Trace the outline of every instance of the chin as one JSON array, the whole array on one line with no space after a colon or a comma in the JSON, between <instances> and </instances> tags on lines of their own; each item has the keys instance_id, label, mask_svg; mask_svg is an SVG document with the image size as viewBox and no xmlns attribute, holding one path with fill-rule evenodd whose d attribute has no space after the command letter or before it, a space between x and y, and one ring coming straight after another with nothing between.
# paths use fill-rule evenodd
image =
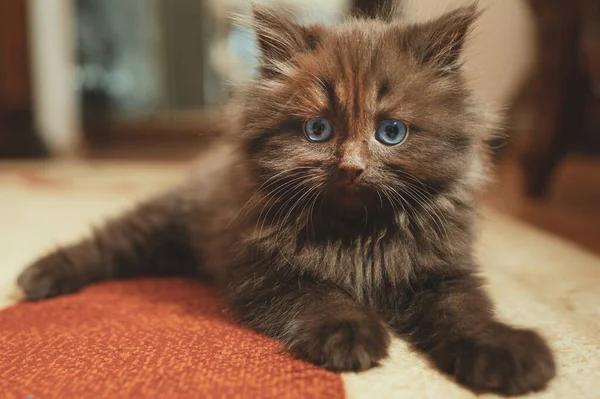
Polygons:
<instances>
[{"instance_id":1,"label":"chin","mask_svg":"<svg viewBox=\"0 0 600 399\"><path fill-rule=\"evenodd\" d=\"M349 185L336 187L328 192L327 201L330 205L331 210L338 215L351 218L358 217L362 218L368 215L373 215L381 210L381 202L376 192L364 186L354 185L350 186Z\"/></svg>"}]
</instances>

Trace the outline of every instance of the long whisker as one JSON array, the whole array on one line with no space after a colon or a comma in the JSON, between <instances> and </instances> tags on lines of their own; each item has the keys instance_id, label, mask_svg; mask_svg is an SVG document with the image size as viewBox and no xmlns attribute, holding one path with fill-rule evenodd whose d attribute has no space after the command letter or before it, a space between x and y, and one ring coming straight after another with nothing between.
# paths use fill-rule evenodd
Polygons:
<instances>
[{"instance_id":1,"label":"long whisker","mask_svg":"<svg viewBox=\"0 0 600 399\"><path fill-rule=\"evenodd\" d=\"M401 192L416 202L431 219L437 227L436 231L442 239L443 235L447 243L450 241L449 233L446 225L447 221L432 205L427 199L427 197L421 192L417 186L405 181L407 188ZM389 187L394 194L393 195L400 199L405 203L416 213L417 211L411 203L407 201L400 192ZM412 180L419 181L416 177L412 176Z\"/></svg>"},{"instance_id":2,"label":"long whisker","mask_svg":"<svg viewBox=\"0 0 600 399\"><path fill-rule=\"evenodd\" d=\"M306 223L312 225L312 219L313 215L314 207L318 199L322 192L320 189L323 187L324 183L322 181L321 183L317 183L315 186L316 190L315 190L313 195L307 202L307 204L311 204L310 205L308 209L308 213ZM303 213L304 211L304 207L302 211Z\"/></svg>"},{"instance_id":3,"label":"long whisker","mask_svg":"<svg viewBox=\"0 0 600 399\"><path fill-rule=\"evenodd\" d=\"M283 185L276 189L271 191L267 196L268 200L264 205L261 211L257 220L256 226L257 228L262 218L262 222L259 235L262 236L262 231L267 218L270 213L272 208L277 202L275 195L283 197L293 193L292 198L302 191L297 190L302 188L301 184L305 177L299 177L287 182ZM266 212L263 218L263 213L269 204L271 204Z\"/></svg>"},{"instance_id":4,"label":"long whisker","mask_svg":"<svg viewBox=\"0 0 600 399\"><path fill-rule=\"evenodd\" d=\"M317 202L319 197L321 194L321 190L318 190L315 196L310 209L309 208L309 212L310 218L309 223L311 227L312 237L315 237L315 235L313 219L314 208Z\"/></svg>"},{"instance_id":5,"label":"long whisker","mask_svg":"<svg viewBox=\"0 0 600 399\"><path fill-rule=\"evenodd\" d=\"M270 177L258 187L254 193L238 211L234 217L230 220L227 226L229 226L240 214L257 196L261 194L262 190L270 187L289 175L289 173L293 175L288 177L294 177L293 174L300 171L315 168L308 166L302 167L296 167L290 170L286 170L278 173ZM246 214L252 210L258 203L253 203L255 204L245 212ZM282 178L279 178L283 175L286 175Z\"/></svg>"},{"instance_id":6,"label":"long whisker","mask_svg":"<svg viewBox=\"0 0 600 399\"><path fill-rule=\"evenodd\" d=\"M388 189L387 185L382 185L383 189L382 192L392 207L394 214L399 214L400 212L396 205L396 201L390 196L388 192L389 188ZM399 203L403 210L405 214L406 213L406 209L405 209L403 204Z\"/></svg>"},{"instance_id":7,"label":"long whisker","mask_svg":"<svg viewBox=\"0 0 600 399\"><path fill-rule=\"evenodd\" d=\"M319 189L320 185L318 182L311 187L304 197L306 199L300 198L297 202L299 207L303 202L304 204L299 211L298 216L296 219L296 230L299 231L303 228L306 228L309 221L310 212L308 215L305 212L307 207L311 203L313 198L316 198L319 194ZM280 227L282 230L286 222L287 218L282 221ZM302 220L301 216L306 216L306 220ZM304 225L300 226L300 221L304 221ZM289 210L292 212L296 206L296 205Z\"/></svg>"},{"instance_id":8,"label":"long whisker","mask_svg":"<svg viewBox=\"0 0 600 399\"><path fill-rule=\"evenodd\" d=\"M419 188L410 183L406 182L408 191L421 200L417 201L424 209L428 208L436 219L438 220L443 229L443 233L447 236L446 237L448 243L450 241L448 228L449 222L446 217L444 213L440 211L436 204L422 192Z\"/></svg>"},{"instance_id":9,"label":"long whisker","mask_svg":"<svg viewBox=\"0 0 600 399\"><path fill-rule=\"evenodd\" d=\"M315 179L317 177L307 177L303 176L294 180L293 183L288 189L283 192L279 192L278 196L282 197L289 196L288 198L281 206L272 219L277 221L281 212L285 210L287 205L302 193L303 184L308 183ZM261 224L260 235L262 235L262 231L268 215L269 215L272 208L275 205L276 201L274 201L265 214ZM259 223L262 216L262 210L256 225Z\"/></svg>"},{"instance_id":10,"label":"long whisker","mask_svg":"<svg viewBox=\"0 0 600 399\"><path fill-rule=\"evenodd\" d=\"M407 185L403 191L406 194L418 204L431 218L437 228L437 232L442 235L445 235L448 243L450 239L448 231L443 221L436 211L425 201L420 197L417 196L411 186Z\"/></svg>"},{"instance_id":11,"label":"long whisker","mask_svg":"<svg viewBox=\"0 0 600 399\"><path fill-rule=\"evenodd\" d=\"M424 189L427 191L431 191L435 193L439 193L439 191L430 185L424 182L420 179L414 175L410 173L403 170L396 170L395 173L399 174L406 178L410 179L414 182L418 184Z\"/></svg>"},{"instance_id":12,"label":"long whisker","mask_svg":"<svg viewBox=\"0 0 600 399\"><path fill-rule=\"evenodd\" d=\"M416 214L416 210L409 201L405 201L407 200L398 192L391 187L387 186L390 191L390 195L395 198L405 211L405 212L409 217L410 219L411 213L411 212L407 212L405 207L403 206L405 205L409 207L413 215Z\"/></svg>"},{"instance_id":13,"label":"long whisker","mask_svg":"<svg viewBox=\"0 0 600 399\"><path fill-rule=\"evenodd\" d=\"M287 199L281 206L277 213L274 215L273 220L277 220L277 219L281 212L283 212L287 209L287 205L291 203L297 195L300 195L304 192L301 190L296 190L304 188L305 184L313 181L316 177L304 177L299 181L297 183L295 188L287 192L288 195L294 191L292 196L288 197Z\"/></svg>"},{"instance_id":14,"label":"long whisker","mask_svg":"<svg viewBox=\"0 0 600 399\"><path fill-rule=\"evenodd\" d=\"M378 196L380 200L380 209L383 209L383 200L380 193L379 194L379 190L376 190Z\"/></svg>"},{"instance_id":15,"label":"long whisker","mask_svg":"<svg viewBox=\"0 0 600 399\"><path fill-rule=\"evenodd\" d=\"M296 207L309 195L317 188L317 186L313 186L313 187L300 196L289 209L286 215L282 221L278 225L277 231L279 232L286 222ZM307 182L312 182L316 179L319 179L315 176L312 180L307 180Z\"/></svg>"}]
</instances>

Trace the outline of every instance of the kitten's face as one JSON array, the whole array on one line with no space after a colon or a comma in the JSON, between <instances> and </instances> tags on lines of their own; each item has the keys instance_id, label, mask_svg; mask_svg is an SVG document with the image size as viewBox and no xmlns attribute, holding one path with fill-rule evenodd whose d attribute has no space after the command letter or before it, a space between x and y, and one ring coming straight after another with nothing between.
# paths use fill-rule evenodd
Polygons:
<instances>
[{"instance_id":1,"label":"kitten's face","mask_svg":"<svg viewBox=\"0 0 600 399\"><path fill-rule=\"evenodd\" d=\"M409 27L381 21L352 21L332 28L316 27L301 28L287 20L260 37L265 60L262 77L253 91L255 98L248 106L248 126L252 131L251 152L257 176L269 189L270 195L305 208L317 202L347 215L371 213L386 209L397 211L428 199L467 177L473 165L474 149L479 140L474 119L457 65L462 41L474 17L474 10L462 10L448 23L435 22L424 26ZM269 42L277 29L292 33L287 36L278 32L279 41Z\"/></svg>"}]
</instances>

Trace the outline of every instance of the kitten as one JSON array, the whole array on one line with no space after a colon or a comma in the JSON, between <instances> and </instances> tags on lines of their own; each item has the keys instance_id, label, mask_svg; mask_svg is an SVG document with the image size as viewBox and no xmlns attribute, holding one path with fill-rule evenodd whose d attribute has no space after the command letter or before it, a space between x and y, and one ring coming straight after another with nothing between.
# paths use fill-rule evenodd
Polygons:
<instances>
[{"instance_id":1,"label":"kitten","mask_svg":"<svg viewBox=\"0 0 600 399\"><path fill-rule=\"evenodd\" d=\"M279 340L298 357L334 371L360 371L376 366L388 353L390 330L407 340L441 370L471 389L516 394L542 389L555 374L554 358L544 340L534 332L508 326L495 319L472 255L475 214L473 195L483 173L484 143L489 130L469 94L461 71L460 56L465 39L478 15L475 5L457 9L432 22L413 25L379 19L351 19L334 27L297 25L289 14L254 5L253 18L262 57L259 77L248 85L241 98L241 106L230 113L228 131L221 142L204 157L189 180L173 190L139 205L136 209L108 223L88 239L46 255L24 271L17 281L31 301L71 293L90 283L107 279L145 275L201 274L210 276L241 323Z\"/></svg>"}]
</instances>

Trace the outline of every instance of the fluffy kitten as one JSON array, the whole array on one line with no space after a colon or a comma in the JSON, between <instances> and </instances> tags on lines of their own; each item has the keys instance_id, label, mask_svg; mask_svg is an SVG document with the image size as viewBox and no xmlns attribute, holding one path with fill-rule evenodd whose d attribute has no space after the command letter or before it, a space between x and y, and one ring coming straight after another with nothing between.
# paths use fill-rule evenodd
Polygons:
<instances>
[{"instance_id":1,"label":"fluffy kitten","mask_svg":"<svg viewBox=\"0 0 600 399\"><path fill-rule=\"evenodd\" d=\"M255 27L262 54L261 75L247 86L239 109L231 112L227 136L204 157L190 181L106 224L90 238L46 255L23 272L18 281L31 301L73 292L94 281L144 275L201 274L211 277L242 324L282 341L295 355L333 371L367 370L387 356L391 331L405 338L437 367L472 389L518 394L543 388L555 373L554 359L545 341L532 331L514 328L496 320L472 256L473 228L475 212L472 196L483 172L483 142L489 131L464 84L459 58L464 41L478 13L474 7L460 8L432 22L414 25L376 19L351 19L337 26L300 26L286 13L255 6L253 10Z\"/></svg>"}]
</instances>

